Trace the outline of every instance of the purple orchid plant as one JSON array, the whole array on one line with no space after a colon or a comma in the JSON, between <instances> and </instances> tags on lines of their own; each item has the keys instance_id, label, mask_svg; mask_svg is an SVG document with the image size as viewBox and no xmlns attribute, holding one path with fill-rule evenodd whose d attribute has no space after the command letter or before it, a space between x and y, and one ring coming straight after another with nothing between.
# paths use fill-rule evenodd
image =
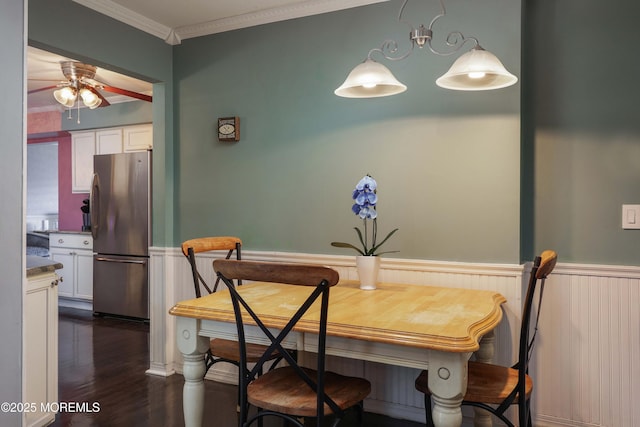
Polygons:
<instances>
[{"instance_id":1,"label":"purple orchid plant","mask_svg":"<svg viewBox=\"0 0 640 427\"><path fill-rule=\"evenodd\" d=\"M354 227L360 241L362 248L356 246L349 243L337 242L331 242L332 246L336 247L354 249L361 255L366 256L376 256L388 253L393 253L398 251L377 252L380 247L399 229L395 227L383 240L378 243L377 238L378 227L377 226L377 215L376 206L378 201L377 192L377 182L370 175L366 175L359 181L354 190L352 196L354 203L351 210L363 220L363 224L362 231L359 227ZM371 227L368 226L370 220Z\"/></svg>"}]
</instances>

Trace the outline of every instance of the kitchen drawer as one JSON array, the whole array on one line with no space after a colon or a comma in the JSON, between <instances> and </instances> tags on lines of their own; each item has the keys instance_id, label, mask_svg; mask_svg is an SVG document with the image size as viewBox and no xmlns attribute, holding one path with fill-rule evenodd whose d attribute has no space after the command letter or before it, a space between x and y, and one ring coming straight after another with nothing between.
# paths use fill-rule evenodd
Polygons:
<instances>
[{"instance_id":1,"label":"kitchen drawer","mask_svg":"<svg viewBox=\"0 0 640 427\"><path fill-rule=\"evenodd\" d=\"M93 250L93 246L92 235L85 233L51 233L49 237L50 238L49 243L49 247L70 248Z\"/></svg>"}]
</instances>

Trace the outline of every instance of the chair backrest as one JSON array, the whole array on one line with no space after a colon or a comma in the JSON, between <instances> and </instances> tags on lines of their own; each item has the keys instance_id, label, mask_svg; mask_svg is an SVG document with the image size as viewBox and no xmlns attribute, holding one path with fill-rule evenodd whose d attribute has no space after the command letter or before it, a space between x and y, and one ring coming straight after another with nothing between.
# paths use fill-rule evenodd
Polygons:
<instances>
[{"instance_id":1,"label":"chair backrest","mask_svg":"<svg viewBox=\"0 0 640 427\"><path fill-rule=\"evenodd\" d=\"M553 270L557 261L557 255L555 251L551 250L545 250L538 256L534 260L530 275L522 313L522 322L520 330L519 351L519 357L517 362L513 367L518 370L518 383L507 399L504 400L497 410L500 411L512 404L517 396L519 396L519 403L524 402L526 382L526 377L538 326L539 315L540 313L545 281L548 276ZM531 335L532 314L534 307L534 299L539 285L537 313L534 324L533 331ZM520 417L521 422L527 419L528 414L523 414L527 407L522 404L519 405Z\"/></svg>"},{"instance_id":2,"label":"chair backrest","mask_svg":"<svg viewBox=\"0 0 640 427\"><path fill-rule=\"evenodd\" d=\"M530 276L529 282L523 308L519 347L519 364L524 363L524 372L528 373L528 363L530 359L536 335L541 307L543 293L546 278L553 270L557 261L557 255L555 251L549 250L545 250L541 254L535 258ZM532 313L534 308L534 299L539 282L539 287L537 313L533 327L533 335L531 336Z\"/></svg>"},{"instance_id":3,"label":"chair backrest","mask_svg":"<svg viewBox=\"0 0 640 427\"><path fill-rule=\"evenodd\" d=\"M235 313L241 355L240 374L241 407L246 409L246 387L260 372L269 355L278 350L287 362L317 395L318 425L321 425L325 404L329 406L334 413L341 413L341 410L330 397L324 394L325 353L327 318L330 288L338 283L339 275L335 270L327 267L309 265L223 260L215 260L213 263L214 269L229 289ZM286 324L276 336L265 326L260 316L256 314L233 285L233 280L248 280L258 282L270 282L309 287L309 295ZM282 343L298 322L317 299L321 300L318 331L317 378L312 378L299 366L297 361L283 348ZM269 339L271 343L261 358L251 370L246 365L246 344L242 309L246 311L255 323ZM278 301L272 303L277 306Z\"/></svg>"},{"instance_id":4,"label":"chair backrest","mask_svg":"<svg viewBox=\"0 0 640 427\"><path fill-rule=\"evenodd\" d=\"M240 238L229 236L221 236L219 237L207 237L191 239L182 243L181 248L183 253L189 262L191 267L196 297L198 298L202 297L201 286L210 294L216 291L219 283L219 279L217 277L213 287L209 287L197 268L195 254L204 252L217 251L228 251L226 255L226 259L230 259L234 251L236 252L236 259L241 260L241 249L242 243Z\"/></svg>"}]
</instances>

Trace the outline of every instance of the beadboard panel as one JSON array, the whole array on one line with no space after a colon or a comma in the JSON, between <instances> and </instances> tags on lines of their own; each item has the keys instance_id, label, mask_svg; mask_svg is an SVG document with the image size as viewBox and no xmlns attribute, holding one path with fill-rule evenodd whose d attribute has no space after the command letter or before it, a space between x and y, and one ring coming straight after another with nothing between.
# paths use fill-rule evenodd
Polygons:
<instances>
[{"instance_id":1,"label":"beadboard panel","mask_svg":"<svg viewBox=\"0 0 640 427\"><path fill-rule=\"evenodd\" d=\"M534 409L539 426L571 426L634 427L640 425L640 406L635 402L640 394L640 315L637 305L640 300L640 268L619 266L559 265L547 282L541 316L539 338L532 368L536 387L534 394Z\"/></svg>"}]
</instances>

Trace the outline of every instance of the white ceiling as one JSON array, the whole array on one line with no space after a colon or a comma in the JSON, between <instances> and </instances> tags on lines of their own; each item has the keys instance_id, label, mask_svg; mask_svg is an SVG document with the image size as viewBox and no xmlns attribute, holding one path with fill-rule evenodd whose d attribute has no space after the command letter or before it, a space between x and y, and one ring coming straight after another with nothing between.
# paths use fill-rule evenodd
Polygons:
<instances>
[{"instance_id":1,"label":"white ceiling","mask_svg":"<svg viewBox=\"0 0 640 427\"><path fill-rule=\"evenodd\" d=\"M179 0L73 0L75 2L153 35L172 45L179 44L185 39L279 21L335 11L380 2L388 0ZM28 80L28 91L63 83L65 79L60 67L60 62L75 59L62 57L48 52L29 47L27 64ZM151 95L152 84L99 68L96 74L95 80L104 84ZM64 108L53 99L54 88L28 95L28 111L33 112ZM100 91L102 95L111 103L134 100L125 96Z\"/></svg>"}]
</instances>

